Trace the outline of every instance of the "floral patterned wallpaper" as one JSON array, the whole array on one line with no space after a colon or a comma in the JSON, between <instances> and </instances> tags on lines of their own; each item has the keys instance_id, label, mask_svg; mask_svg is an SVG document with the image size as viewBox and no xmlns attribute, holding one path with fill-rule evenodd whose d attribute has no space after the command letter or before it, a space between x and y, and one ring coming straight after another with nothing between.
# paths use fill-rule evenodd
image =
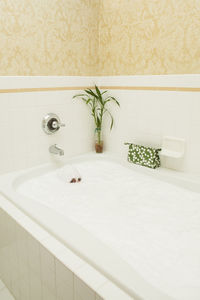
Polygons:
<instances>
[{"instance_id":1,"label":"floral patterned wallpaper","mask_svg":"<svg viewBox=\"0 0 200 300\"><path fill-rule=\"evenodd\" d=\"M0 0L0 75L123 75L146 74L169 74L200 73L200 0Z\"/></svg>"},{"instance_id":2,"label":"floral patterned wallpaper","mask_svg":"<svg viewBox=\"0 0 200 300\"><path fill-rule=\"evenodd\" d=\"M102 0L99 21L100 42L99 47L100 58L99 61L99 75L123 75L146 74L172 74L195 73L200 73L200 0Z\"/></svg>"},{"instance_id":3,"label":"floral patterned wallpaper","mask_svg":"<svg viewBox=\"0 0 200 300\"><path fill-rule=\"evenodd\" d=\"M0 0L0 75L89 75L94 74L98 59L96 54L98 50L98 24L97 19L99 0Z\"/></svg>"}]
</instances>

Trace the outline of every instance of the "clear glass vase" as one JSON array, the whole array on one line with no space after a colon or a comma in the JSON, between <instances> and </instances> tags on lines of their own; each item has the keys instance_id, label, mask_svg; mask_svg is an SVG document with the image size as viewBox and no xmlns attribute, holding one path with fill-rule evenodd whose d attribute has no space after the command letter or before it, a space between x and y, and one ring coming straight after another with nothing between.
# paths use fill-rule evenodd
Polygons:
<instances>
[{"instance_id":1,"label":"clear glass vase","mask_svg":"<svg viewBox=\"0 0 200 300\"><path fill-rule=\"evenodd\" d=\"M101 128L96 128L95 131L95 147L96 153L102 153L103 151L103 145L102 136L102 132Z\"/></svg>"}]
</instances>

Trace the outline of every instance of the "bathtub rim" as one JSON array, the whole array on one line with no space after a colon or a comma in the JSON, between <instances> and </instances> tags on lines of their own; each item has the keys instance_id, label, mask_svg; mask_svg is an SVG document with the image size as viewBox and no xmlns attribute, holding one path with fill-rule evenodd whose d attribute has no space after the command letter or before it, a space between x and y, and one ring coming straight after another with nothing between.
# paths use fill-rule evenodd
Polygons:
<instances>
[{"instance_id":1,"label":"bathtub rim","mask_svg":"<svg viewBox=\"0 0 200 300\"><path fill-rule=\"evenodd\" d=\"M14 179L14 184L15 190L26 179L27 181L27 175L31 178L35 177L40 174L41 170L44 174L48 170L50 171L64 166L64 165L86 160L105 160L117 163L127 168L152 177L159 180L175 185L190 191L200 193L200 174L194 174L160 167L155 169L145 167L128 162L126 159L119 157L119 155L108 152L98 154L91 152L92 153L83 154L70 158L64 161L56 161L40 165L30 168L8 173L0 176L0 191L2 185L1 183L2 179L4 183L3 186L7 184L7 180L5 180L8 175L10 179L12 175L12 185ZM34 176L31 175L34 174Z\"/></svg>"}]
</instances>

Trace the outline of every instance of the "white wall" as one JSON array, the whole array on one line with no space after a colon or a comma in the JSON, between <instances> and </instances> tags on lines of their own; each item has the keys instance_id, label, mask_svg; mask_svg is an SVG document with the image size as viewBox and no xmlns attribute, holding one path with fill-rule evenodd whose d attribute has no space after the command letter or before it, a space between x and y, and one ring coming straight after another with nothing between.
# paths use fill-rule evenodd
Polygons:
<instances>
[{"instance_id":1,"label":"white wall","mask_svg":"<svg viewBox=\"0 0 200 300\"><path fill-rule=\"evenodd\" d=\"M7 94L0 94L0 173L16 170L47 162L55 158L48 153L48 147L55 142L65 149L65 156L62 160L70 156L93 150L93 140L94 130L92 119L88 114L88 108L79 101L72 101L72 96L79 91L56 91L54 92L43 92ZM200 173L200 161L199 157L200 147L199 133L200 129L200 97L199 92L176 92L154 91L135 91L113 90L109 92L120 101L122 108L112 107L115 120L115 125L112 132L105 130L105 149L126 156L127 148L122 143L134 141L148 145L160 146L164 135L186 138L186 151L184 159L178 167L182 170L189 172ZM0 77L0 88L40 87L63 86L87 86L96 83L100 85L113 86L165 86L200 87L200 75L174 75L170 76L134 76L98 77L94 78L88 77ZM53 136L46 135L41 128L41 122L44 115L50 112L57 113L67 125Z\"/></svg>"},{"instance_id":2,"label":"white wall","mask_svg":"<svg viewBox=\"0 0 200 300\"><path fill-rule=\"evenodd\" d=\"M186 152L183 160L177 161L171 160L161 161L169 166L176 166L177 169L193 173L200 173L200 160L199 156L200 150L200 92L182 92L160 91L141 91L113 90L109 92L120 101L121 107L119 110L116 106L112 106L115 121L115 125L112 132L106 129L105 138L105 146L108 151L116 152L126 158L127 152L127 146L123 146L124 142L134 142L152 146L161 146L163 136L170 136L184 138L186 141ZM186 87L200 87L200 75L181 75L177 76L174 75L170 76L139 76L117 77L102 77L98 80L100 85L107 85L113 86L117 85L124 86L145 86Z\"/></svg>"},{"instance_id":3,"label":"white wall","mask_svg":"<svg viewBox=\"0 0 200 300\"><path fill-rule=\"evenodd\" d=\"M88 117L88 111L86 106L78 100L72 100L73 95L79 91L52 91L50 92L16 93L0 93L0 173L21 169L34 166L38 164L45 163L52 159L59 159L63 160L70 156L86 152L91 151L92 147L93 134L92 119ZM57 86L90 85L94 82L89 78L70 77L34 77L0 77L0 88L13 88ZM60 117L62 122L66 123L66 127L61 128L55 135L46 135L43 131L41 126L43 117L50 112L56 113ZM48 147L57 142L65 151L65 156L60 158L49 154Z\"/></svg>"}]
</instances>

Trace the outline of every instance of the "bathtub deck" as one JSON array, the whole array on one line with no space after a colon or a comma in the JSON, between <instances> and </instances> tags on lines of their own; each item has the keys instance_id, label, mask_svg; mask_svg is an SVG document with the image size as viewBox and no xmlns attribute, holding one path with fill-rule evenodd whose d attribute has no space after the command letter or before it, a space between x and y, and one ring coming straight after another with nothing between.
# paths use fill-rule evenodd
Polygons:
<instances>
[{"instance_id":1,"label":"bathtub deck","mask_svg":"<svg viewBox=\"0 0 200 300\"><path fill-rule=\"evenodd\" d=\"M148 281L154 286L164 291L171 296L182 300L188 299L189 295L196 300L195 294L199 295L200 289L198 279L200 275L200 244L199 240L200 224L200 197L198 193L192 192L143 174L139 174L117 164L102 161L98 162L83 162L75 165L82 177L81 183L69 184L67 166L63 169L50 172L29 180L20 185L18 192L26 197L31 198L55 210L60 215L64 215L74 221L113 249Z\"/></svg>"}]
</instances>

